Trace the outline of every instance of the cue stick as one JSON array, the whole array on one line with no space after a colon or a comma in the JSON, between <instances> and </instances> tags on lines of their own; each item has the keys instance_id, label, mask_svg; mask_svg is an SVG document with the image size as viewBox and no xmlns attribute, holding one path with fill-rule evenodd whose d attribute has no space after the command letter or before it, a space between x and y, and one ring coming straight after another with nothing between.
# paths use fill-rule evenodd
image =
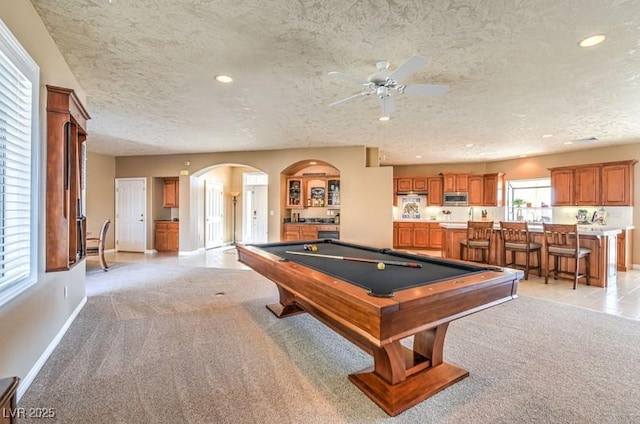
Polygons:
<instances>
[{"instance_id":1,"label":"cue stick","mask_svg":"<svg viewBox=\"0 0 640 424\"><path fill-rule=\"evenodd\" d=\"M414 262L406 262L386 260L380 260L363 258L339 256L335 255L318 254L299 252L289 251L285 251L285 253L297 255L309 256L318 257L341 260L352 261L364 262L371 263L383 263L387 265L391 265L408 267L415 268L422 268L422 264Z\"/></svg>"}]
</instances>

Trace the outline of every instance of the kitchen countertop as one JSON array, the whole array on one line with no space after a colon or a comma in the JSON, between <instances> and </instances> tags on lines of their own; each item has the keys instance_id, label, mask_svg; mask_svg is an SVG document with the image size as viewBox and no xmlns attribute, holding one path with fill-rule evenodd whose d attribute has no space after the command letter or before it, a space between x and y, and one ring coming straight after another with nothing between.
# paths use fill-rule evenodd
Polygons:
<instances>
[{"instance_id":1,"label":"kitchen countertop","mask_svg":"<svg viewBox=\"0 0 640 424\"><path fill-rule=\"evenodd\" d=\"M634 226L618 226L591 224L584 225L580 224L578 227L579 234L600 236L604 235L609 236L615 235L620 233L624 230L634 229ZM440 223L441 227L448 229L462 229L467 228L467 221L445 221ZM530 232L542 232L542 223L530 223ZM494 230L499 230L500 227L498 222L494 222ZM423 221L427 223L431 221Z\"/></svg>"}]
</instances>

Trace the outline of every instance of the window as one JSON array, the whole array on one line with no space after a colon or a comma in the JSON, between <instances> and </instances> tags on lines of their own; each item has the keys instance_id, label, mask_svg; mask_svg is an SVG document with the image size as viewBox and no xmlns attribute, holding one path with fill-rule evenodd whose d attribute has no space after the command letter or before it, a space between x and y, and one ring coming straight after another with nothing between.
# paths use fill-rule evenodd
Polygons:
<instances>
[{"instance_id":1,"label":"window","mask_svg":"<svg viewBox=\"0 0 640 424\"><path fill-rule=\"evenodd\" d=\"M505 214L506 219L510 221L520 221L537 222L550 221L552 212L550 205L551 193L550 178L542 178L544 179L521 180L507 181L507 197Z\"/></svg>"},{"instance_id":2,"label":"window","mask_svg":"<svg viewBox=\"0 0 640 424\"><path fill-rule=\"evenodd\" d=\"M37 180L39 68L6 27L0 20L0 305L4 304L36 282L37 276Z\"/></svg>"}]
</instances>

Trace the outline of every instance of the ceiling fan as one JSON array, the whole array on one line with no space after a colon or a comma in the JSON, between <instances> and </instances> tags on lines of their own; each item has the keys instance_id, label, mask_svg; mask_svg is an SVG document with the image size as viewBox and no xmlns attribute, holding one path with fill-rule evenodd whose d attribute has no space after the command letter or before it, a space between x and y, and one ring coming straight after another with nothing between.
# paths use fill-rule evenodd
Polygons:
<instances>
[{"instance_id":1,"label":"ceiling fan","mask_svg":"<svg viewBox=\"0 0 640 424\"><path fill-rule=\"evenodd\" d=\"M448 86L444 85L422 84L406 85L401 82L427 64L426 58L416 54L411 56L403 63L393 71L389 72L390 63L386 60L378 61L376 64L377 72L365 79L340 72L329 72L328 75L333 78L338 78L363 85L363 91L332 103L328 106L334 106L359 97L375 94L380 101L382 112L382 117L389 118L395 109L394 103L390 94L393 90L400 94L417 94L437 96L446 94L448 90Z\"/></svg>"}]
</instances>

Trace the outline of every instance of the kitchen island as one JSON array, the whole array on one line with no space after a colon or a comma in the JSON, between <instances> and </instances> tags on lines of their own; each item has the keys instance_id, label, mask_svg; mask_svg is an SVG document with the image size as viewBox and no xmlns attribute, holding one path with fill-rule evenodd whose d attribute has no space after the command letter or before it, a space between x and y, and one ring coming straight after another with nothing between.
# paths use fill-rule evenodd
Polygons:
<instances>
[{"instance_id":1,"label":"kitchen island","mask_svg":"<svg viewBox=\"0 0 640 424\"><path fill-rule=\"evenodd\" d=\"M591 250L591 262L590 266L591 286L606 287L615 283L617 276L617 251L618 247L617 236L629 227L602 226L595 225L579 225L578 230L580 237L580 246ZM460 259L460 240L466 238L467 222L449 222L440 224L444 229L442 252L442 257L452 259ZM499 222L495 221L490 258L490 264L499 265L503 264L502 251L502 244L499 232ZM530 224L530 230L533 241L543 244L542 224ZM547 266L546 257L543 250L542 264L543 274ZM560 267L565 270L569 269L567 260L563 260ZM524 263L524 256L517 256L517 263ZM585 284L585 280L581 280L580 284ZM585 266L581 263L581 269Z\"/></svg>"}]
</instances>

